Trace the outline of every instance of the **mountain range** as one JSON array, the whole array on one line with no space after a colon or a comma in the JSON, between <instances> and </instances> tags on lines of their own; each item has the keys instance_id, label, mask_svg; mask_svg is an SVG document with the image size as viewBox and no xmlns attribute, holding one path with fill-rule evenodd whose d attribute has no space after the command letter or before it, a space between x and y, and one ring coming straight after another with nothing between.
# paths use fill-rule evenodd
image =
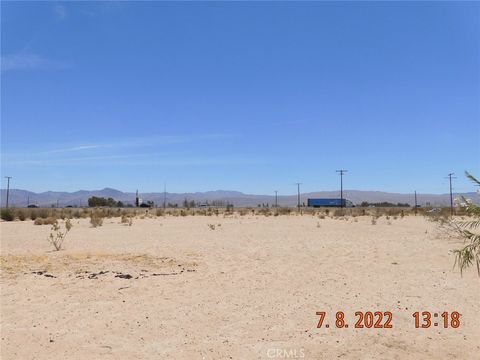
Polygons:
<instances>
[{"instance_id":1,"label":"mountain range","mask_svg":"<svg viewBox=\"0 0 480 360\"><path fill-rule=\"evenodd\" d=\"M101 190L82 190L74 192L62 192L50 191L38 193L17 189L10 189L9 196L9 206L23 207L32 204L42 207L58 206L62 207L69 206L86 206L89 198L93 196L111 198L129 204L135 204L135 192L124 192L110 188L105 188ZM271 205L275 203L275 196L269 195L255 195L234 191L217 190L213 191L189 193L166 193L166 202L181 206L185 200L201 203L216 201L221 201L232 204L237 207L248 206L256 206L260 204L267 204ZM393 193L376 191L344 190L344 197L356 204L366 201L370 203L385 202L414 204L414 194ZM436 206L448 205L450 201L450 194L417 194L418 204L423 206L427 205ZM308 198L340 198L339 191L322 191L301 194L301 203L306 203ZM161 193L140 193L139 196L143 202L152 201L158 205L163 205L164 193ZM297 194L293 195L278 195L278 206L295 206L297 202ZM475 192L455 193L454 198L462 196L480 205L480 194ZM1 189L1 206L5 206L6 198L6 189Z\"/></svg>"}]
</instances>

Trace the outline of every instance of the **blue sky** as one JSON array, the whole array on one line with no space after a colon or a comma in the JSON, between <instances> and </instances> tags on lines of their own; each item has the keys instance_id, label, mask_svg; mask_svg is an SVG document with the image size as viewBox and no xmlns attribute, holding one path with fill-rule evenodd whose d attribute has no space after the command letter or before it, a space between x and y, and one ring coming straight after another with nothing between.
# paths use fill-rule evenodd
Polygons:
<instances>
[{"instance_id":1,"label":"blue sky","mask_svg":"<svg viewBox=\"0 0 480 360\"><path fill-rule=\"evenodd\" d=\"M447 173L456 172L455 191L471 191L474 187L462 176L464 169L480 176L480 3L304 2L208 2L204 3L122 2L1 2L1 103L2 176L13 176L12 187L36 191L92 189L111 187L126 191L162 191L164 181L171 192L201 191L223 189L257 193L295 194L295 181L303 182L302 191L335 190L340 185L335 169L349 169L344 181L346 189L443 193L448 192Z\"/></svg>"}]
</instances>

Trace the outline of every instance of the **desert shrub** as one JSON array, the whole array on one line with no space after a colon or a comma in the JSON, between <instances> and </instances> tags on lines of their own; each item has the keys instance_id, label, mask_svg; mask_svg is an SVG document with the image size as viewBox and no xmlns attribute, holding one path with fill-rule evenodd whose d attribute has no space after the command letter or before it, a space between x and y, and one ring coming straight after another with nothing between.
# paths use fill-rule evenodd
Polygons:
<instances>
[{"instance_id":1,"label":"desert shrub","mask_svg":"<svg viewBox=\"0 0 480 360\"><path fill-rule=\"evenodd\" d=\"M13 210L9 208L4 208L6 209L2 209L0 215L1 219L2 219L5 221L13 221L15 218L15 214Z\"/></svg>"},{"instance_id":2,"label":"desert shrub","mask_svg":"<svg viewBox=\"0 0 480 360\"><path fill-rule=\"evenodd\" d=\"M377 221L375 217L372 217L371 222L372 225L376 225L377 223Z\"/></svg>"},{"instance_id":3,"label":"desert shrub","mask_svg":"<svg viewBox=\"0 0 480 360\"><path fill-rule=\"evenodd\" d=\"M215 230L215 224L207 224L207 225L210 229L211 230Z\"/></svg>"},{"instance_id":4,"label":"desert shrub","mask_svg":"<svg viewBox=\"0 0 480 360\"><path fill-rule=\"evenodd\" d=\"M25 221L27 217L26 212L24 210L20 209L18 210L17 211L17 215L19 220L21 221Z\"/></svg>"},{"instance_id":5,"label":"desert shrub","mask_svg":"<svg viewBox=\"0 0 480 360\"><path fill-rule=\"evenodd\" d=\"M270 208L262 208L258 210L258 214L266 216L270 216L271 214Z\"/></svg>"},{"instance_id":6,"label":"desert shrub","mask_svg":"<svg viewBox=\"0 0 480 360\"><path fill-rule=\"evenodd\" d=\"M164 216L165 214L164 210L162 209L157 209L156 212L156 216Z\"/></svg>"},{"instance_id":7,"label":"desert shrub","mask_svg":"<svg viewBox=\"0 0 480 360\"><path fill-rule=\"evenodd\" d=\"M35 219L34 224L35 225L52 225L56 223L57 223L57 219L54 217L49 217L45 219L39 218Z\"/></svg>"},{"instance_id":8,"label":"desert shrub","mask_svg":"<svg viewBox=\"0 0 480 360\"><path fill-rule=\"evenodd\" d=\"M320 219L325 219L325 215L323 214L319 214L318 217Z\"/></svg>"},{"instance_id":9,"label":"desert shrub","mask_svg":"<svg viewBox=\"0 0 480 360\"><path fill-rule=\"evenodd\" d=\"M103 225L103 217L101 213L94 211L92 211L90 217L90 222L93 228L94 227L98 227Z\"/></svg>"},{"instance_id":10,"label":"desert shrub","mask_svg":"<svg viewBox=\"0 0 480 360\"><path fill-rule=\"evenodd\" d=\"M283 208L277 208L277 213L280 215L289 215L291 213L291 209L289 208L285 208L285 207Z\"/></svg>"},{"instance_id":11,"label":"desert shrub","mask_svg":"<svg viewBox=\"0 0 480 360\"><path fill-rule=\"evenodd\" d=\"M248 212L248 210L246 209L239 209L238 212L240 216L245 216Z\"/></svg>"},{"instance_id":12,"label":"desert shrub","mask_svg":"<svg viewBox=\"0 0 480 360\"><path fill-rule=\"evenodd\" d=\"M34 209L30 209L29 216L29 217L31 220L35 220L38 216L37 211Z\"/></svg>"},{"instance_id":13,"label":"desert shrub","mask_svg":"<svg viewBox=\"0 0 480 360\"><path fill-rule=\"evenodd\" d=\"M469 200L463 199L464 202L463 207L466 213L472 217L472 220L453 220L452 223L453 227L460 236L467 244L462 248L454 251L455 255L455 265L459 267L462 274L463 270L475 264L476 266L478 275L480 276L480 234L477 230L480 226L480 207ZM475 185L480 186L480 181L466 171L465 174Z\"/></svg>"},{"instance_id":14,"label":"desert shrub","mask_svg":"<svg viewBox=\"0 0 480 360\"><path fill-rule=\"evenodd\" d=\"M51 231L48 240L54 247L56 251L62 250L61 249L66 236L71 229L73 225L71 223L69 219L67 219L65 223L65 229L66 230L62 231L60 225L56 221L52 226Z\"/></svg>"},{"instance_id":15,"label":"desert shrub","mask_svg":"<svg viewBox=\"0 0 480 360\"><path fill-rule=\"evenodd\" d=\"M344 213L342 209L335 209L333 213L334 218L335 217L338 217L343 216Z\"/></svg>"},{"instance_id":16,"label":"desert shrub","mask_svg":"<svg viewBox=\"0 0 480 360\"><path fill-rule=\"evenodd\" d=\"M41 217L39 218L45 219L49 217L49 211L46 209L39 209L38 213L38 217Z\"/></svg>"}]
</instances>

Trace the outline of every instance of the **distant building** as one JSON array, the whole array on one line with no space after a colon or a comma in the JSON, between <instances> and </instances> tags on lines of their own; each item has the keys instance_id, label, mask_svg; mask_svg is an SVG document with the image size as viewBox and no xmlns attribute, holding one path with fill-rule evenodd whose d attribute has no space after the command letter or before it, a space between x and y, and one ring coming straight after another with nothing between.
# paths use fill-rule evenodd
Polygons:
<instances>
[{"instance_id":1,"label":"distant building","mask_svg":"<svg viewBox=\"0 0 480 360\"><path fill-rule=\"evenodd\" d=\"M346 199L335 198L331 199L327 198L309 198L307 202L307 206L310 207L354 207L353 203L350 201Z\"/></svg>"}]
</instances>

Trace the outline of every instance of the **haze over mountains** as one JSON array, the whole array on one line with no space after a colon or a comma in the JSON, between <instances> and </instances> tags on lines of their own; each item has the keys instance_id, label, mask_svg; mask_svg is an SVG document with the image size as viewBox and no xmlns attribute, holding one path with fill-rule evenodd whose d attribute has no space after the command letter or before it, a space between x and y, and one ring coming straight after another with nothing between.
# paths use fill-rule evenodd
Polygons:
<instances>
[{"instance_id":1,"label":"haze over mountains","mask_svg":"<svg viewBox=\"0 0 480 360\"><path fill-rule=\"evenodd\" d=\"M135 192L122 192L108 187L101 190L66 192L59 192L51 191L38 193L17 189L10 189L9 198L10 206L25 207L28 203L43 207L58 206L62 207L69 206L87 206L89 198L93 196L111 198L129 204L135 204ZM274 204L276 198L271 195L253 195L235 191L227 191L219 190L213 191L190 193L166 193L166 202L181 206L185 199L201 203L208 201L218 200L230 203L237 207L246 206L256 206L260 204ZM356 204L366 201L372 203L380 202L403 203L414 204L414 198L413 194L392 193L376 191L344 190L344 197ZM449 194L417 194L418 204L424 206L428 204L435 206L448 205L450 201ZM340 198L339 191L322 191L301 194L301 202L306 203L308 198ZM152 201L159 206L163 205L164 193L139 193L143 202ZM297 202L297 194L292 195L278 195L278 206L295 206ZM454 197L464 196L478 204L480 203L480 195L474 191L466 193L455 193ZM5 206L6 198L6 189L1 189L1 206Z\"/></svg>"}]
</instances>

